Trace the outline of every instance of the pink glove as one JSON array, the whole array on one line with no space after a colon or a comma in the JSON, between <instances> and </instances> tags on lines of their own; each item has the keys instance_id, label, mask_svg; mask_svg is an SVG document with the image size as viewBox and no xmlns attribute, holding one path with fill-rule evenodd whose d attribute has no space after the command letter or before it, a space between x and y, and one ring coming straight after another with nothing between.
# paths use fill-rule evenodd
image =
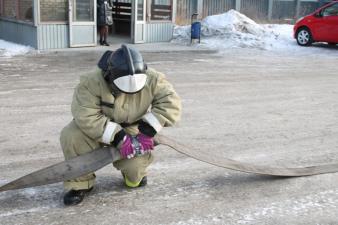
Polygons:
<instances>
[{"instance_id":1,"label":"pink glove","mask_svg":"<svg viewBox=\"0 0 338 225\"><path fill-rule=\"evenodd\" d=\"M132 143L132 139L130 135L125 135L124 139L122 140L122 144L120 148L120 153L122 157L122 158L127 159L125 158L129 159L135 156L136 153L134 148L133 147Z\"/></svg>"},{"instance_id":2,"label":"pink glove","mask_svg":"<svg viewBox=\"0 0 338 225\"><path fill-rule=\"evenodd\" d=\"M154 142L153 138L148 136L141 133L140 132L137 136L137 139L142 147L142 149L144 152L148 152L154 149Z\"/></svg>"},{"instance_id":3,"label":"pink glove","mask_svg":"<svg viewBox=\"0 0 338 225\"><path fill-rule=\"evenodd\" d=\"M133 158L136 154L138 155L142 155L154 149L154 143L153 138L150 137L141 133L136 136L136 138L129 135L125 135L120 148L120 153L122 157L122 158L127 159Z\"/></svg>"}]
</instances>

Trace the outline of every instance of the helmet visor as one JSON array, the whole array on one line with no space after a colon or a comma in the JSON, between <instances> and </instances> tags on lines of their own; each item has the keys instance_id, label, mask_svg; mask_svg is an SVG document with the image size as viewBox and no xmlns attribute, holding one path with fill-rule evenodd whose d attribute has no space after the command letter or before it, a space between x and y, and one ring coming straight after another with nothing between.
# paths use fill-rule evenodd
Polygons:
<instances>
[{"instance_id":1,"label":"helmet visor","mask_svg":"<svg viewBox=\"0 0 338 225\"><path fill-rule=\"evenodd\" d=\"M130 75L122 76L118 78L113 81L114 85L121 91L125 93L131 93L129 94L135 93L139 91L144 87L147 80L147 75L145 74L132 74L134 75Z\"/></svg>"}]
</instances>

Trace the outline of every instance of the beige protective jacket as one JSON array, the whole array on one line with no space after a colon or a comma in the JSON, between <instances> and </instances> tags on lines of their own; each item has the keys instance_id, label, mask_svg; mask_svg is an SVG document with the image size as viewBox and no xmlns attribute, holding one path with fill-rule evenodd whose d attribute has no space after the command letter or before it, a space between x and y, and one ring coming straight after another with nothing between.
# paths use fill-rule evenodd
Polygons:
<instances>
[{"instance_id":1,"label":"beige protective jacket","mask_svg":"<svg viewBox=\"0 0 338 225\"><path fill-rule=\"evenodd\" d=\"M71 109L76 125L89 137L101 143L110 144L113 140L116 133L122 128L120 124L130 124L124 129L128 133L134 135L138 134L137 123L141 119L147 122L158 132L165 126L171 126L180 119L181 111L181 102L179 97L171 85L166 79L164 75L150 68L147 71L147 81L145 87L139 92L135 94L126 94L122 93L116 96L113 95L110 88L104 79L99 68L94 72L81 77L78 85L74 93Z\"/></svg>"}]
</instances>

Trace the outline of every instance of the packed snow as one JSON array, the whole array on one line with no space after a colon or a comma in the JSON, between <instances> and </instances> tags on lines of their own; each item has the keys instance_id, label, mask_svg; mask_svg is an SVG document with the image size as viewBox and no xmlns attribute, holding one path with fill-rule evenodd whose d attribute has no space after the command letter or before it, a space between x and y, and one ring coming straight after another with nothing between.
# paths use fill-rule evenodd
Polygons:
<instances>
[{"instance_id":1,"label":"packed snow","mask_svg":"<svg viewBox=\"0 0 338 225\"><path fill-rule=\"evenodd\" d=\"M10 42L5 41L1 39L0 40L0 57L11 57L13 56L25 54L33 50L31 47L17 44Z\"/></svg>"},{"instance_id":2,"label":"packed snow","mask_svg":"<svg viewBox=\"0 0 338 225\"><path fill-rule=\"evenodd\" d=\"M235 10L230 10L227 12L222 14L210 16L207 17L201 21L201 44L197 46L201 46L222 51L222 50L230 48L254 48L268 50L299 51L301 47L297 45L296 41L293 37L293 25L287 24L258 24L251 19ZM172 42L179 44L190 44L191 26L187 25L188 26L176 26L174 30L173 38Z\"/></svg>"}]
</instances>

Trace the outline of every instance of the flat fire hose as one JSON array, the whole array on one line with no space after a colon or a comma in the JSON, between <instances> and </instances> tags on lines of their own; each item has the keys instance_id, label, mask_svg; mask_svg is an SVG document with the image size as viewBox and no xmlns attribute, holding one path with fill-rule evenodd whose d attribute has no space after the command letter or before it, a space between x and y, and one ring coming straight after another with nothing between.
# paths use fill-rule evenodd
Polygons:
<instances>
[{"instance_id":1,"label":"flat fire hose","mask_svg":"<svg viewBox=\"0 0 338 225\"><path fill-rule=\"evenodd\" d=\"M11 190L38 186L60 182L70 180L97 170L105 166L106 165L121 159L121 157L117 149L109 147L104 147L91 152L51 166L37 171L22 177L0 187L0 192ZM163 135L156 135L154 144L167 146L187 156L206 163L228 169L249 173L285 177L295 177L338 172L338 163L298 168L282 168L256 165L219 157L211 154L207 154L185 145L177 142Z\"/></svg>"}]
</instances>

